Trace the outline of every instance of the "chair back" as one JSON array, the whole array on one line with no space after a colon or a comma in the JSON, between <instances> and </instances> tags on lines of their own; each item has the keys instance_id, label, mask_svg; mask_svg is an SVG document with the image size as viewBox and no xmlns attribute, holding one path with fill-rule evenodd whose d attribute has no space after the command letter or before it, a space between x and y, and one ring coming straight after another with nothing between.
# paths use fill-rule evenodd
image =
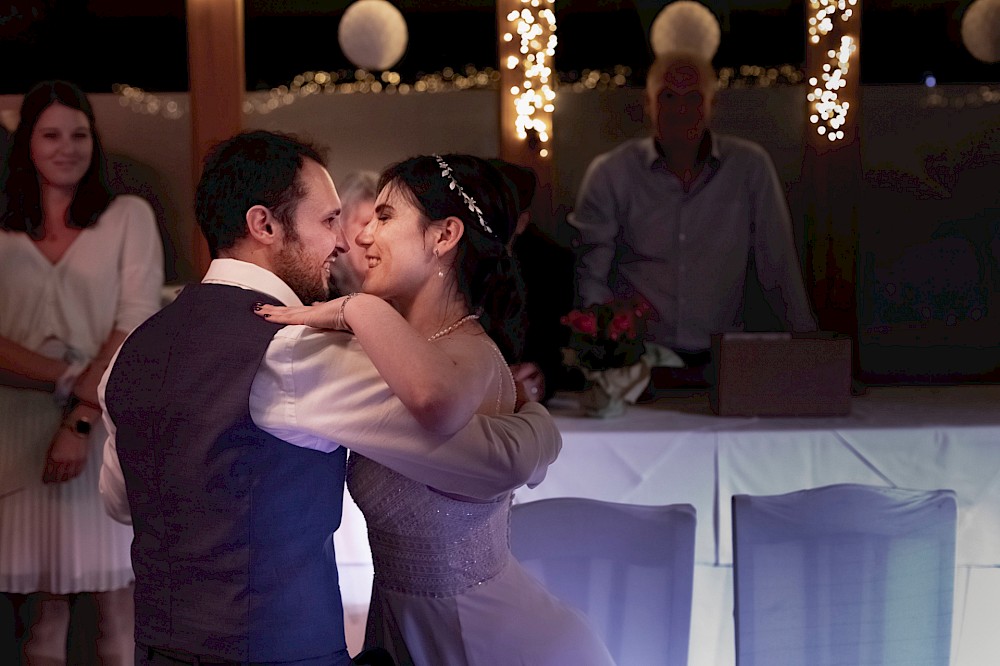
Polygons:
<instances>
[{"instance_id":1,"label":"chair back","mask_svg":"<svg viewBox=\"0 0 1000 666\"><path fill-rule=\"evenodd\" d=\"M514 556L557 597L585 614L618 664L686 666L690 631L696 514L693 505L640 506L580 498L552 498L514 505L511 516L511 545Z\"/></svg>"},{"instance_id":2,"label":"chair back","mask_svg":"<svg viewBox=\"0 0 1000 666\"><path fill-rule=\"evenodd\" d=\"M736 495L732 498L736 666L830 666L837 664L892 666L948 666L950 656L957 514L956 494L950 490L910 490L851 484L839 484L773 496Z\"/></svg>"}]
</instances>

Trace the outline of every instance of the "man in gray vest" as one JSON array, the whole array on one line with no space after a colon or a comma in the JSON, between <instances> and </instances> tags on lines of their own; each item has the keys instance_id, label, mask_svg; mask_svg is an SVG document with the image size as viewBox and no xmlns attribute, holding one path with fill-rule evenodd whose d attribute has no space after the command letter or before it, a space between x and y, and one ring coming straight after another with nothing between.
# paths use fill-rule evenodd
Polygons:
<instances>
[{"instance_id":1,"label":"man in gray vest","mask_svg":"<svg viewBox=\"0 0 1000 666\"><path fill-rule=\"evenodd\" d=\"M349 249L339 219L341 202L318 149L290 136L266 131L244 132L217 145L208 156L196 195L196 214L214 260L201 283L185 287L176 300L138 327L120 348L102 383L101 395L108 432L100 488L110 515L134 525L133 560L136 582L136 664L280 664L341 666L352 663L347 651L332 536L341 521L346 445L388 466L404 462L410 476L442 490L488 499L517 486L539 482L561 446L559 433L545 409L530 404L513 416L475 418L451 439L425 433L390 392L358 345L332 344L329 332L274 324L253 314L254 303L298 305L324 299L328 291L327 262ZM309 405L289 405L260 387L276 380L293 386ZM359 395L368 399L381 394L378 419L358 416ZM279 439L256 425L278 422L284 439Z\"/></svg>"}]
</instances>

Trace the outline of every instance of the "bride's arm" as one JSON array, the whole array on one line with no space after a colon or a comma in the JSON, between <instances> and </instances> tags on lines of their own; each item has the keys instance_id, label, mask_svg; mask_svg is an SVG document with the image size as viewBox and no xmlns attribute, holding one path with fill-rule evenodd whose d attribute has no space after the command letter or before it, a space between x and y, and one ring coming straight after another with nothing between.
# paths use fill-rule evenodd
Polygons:
<instances>
[{"instance_id":1,"label":"bride's arm","mask_svg":"<svg viewBox=\"0 0 1000 666\"><path fill-rule=\"evenodd\" d=\"M445 337L435 341L429 341L415 330L392 306L380 298L365 294L358 294L347 303L344 309L345 320L385 381L424 428L438 434L453 434L466 425L483 401L488 387L493 385L492 359L461 343L462 339Z\"/></svg>"},{"instance_id":2,"label":"bride's arm","mask_svg":"<svg viewBox=\"0 0 1000 666\"><path fill-rule=\"evenodd\" d=\"M304 324L318 328L337 329L347 327L352 330L368 356L385 381L423 428L436 434L451 435L466 425L482 403L489 387L493 385L494 361L479 348L463 344L463 340L446 338L431 342L417 332L389 303L378 297L366 294L357 294L314 306L290 307L263 306L258 312L276 322L286 324Z\"/></svg>"},{"instance_id":3,"label":"bride's arm","mask_svg":"<svg viewBox=\"0 0 1000 666\"><path fill-rule=\"evenodd\" d=\"M342 445L420 482L445 492L490 500L527 483L532 486L540 482L561 449L561 434L553 418L540 403L528 403L516 413L497 416L474 415L469 424L450 437L426 432L385 382L356 339L344 334L297 325L278 330L254 379L249 405L255 424L275 436L302 447L328 452Z\"/></svg>"}]
</instances>

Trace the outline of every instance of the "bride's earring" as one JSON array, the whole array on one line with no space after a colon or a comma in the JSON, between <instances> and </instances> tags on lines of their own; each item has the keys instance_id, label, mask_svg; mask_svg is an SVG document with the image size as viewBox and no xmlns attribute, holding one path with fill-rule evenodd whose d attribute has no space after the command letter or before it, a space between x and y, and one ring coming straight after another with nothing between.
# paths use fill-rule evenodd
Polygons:
<instances>
[{"instance_id":1,"label":"bride's earring","mask_svg":"<svg viewBox=\"0 0 1000 666\"><path fill-rule=\"evenodd\" d=\"M436 248L433 252L435 257L439 262L439 269L437 274L439 278L445 278L445 273L443 268L440 264L439 253Z\"/></svg>"}]
</instances>

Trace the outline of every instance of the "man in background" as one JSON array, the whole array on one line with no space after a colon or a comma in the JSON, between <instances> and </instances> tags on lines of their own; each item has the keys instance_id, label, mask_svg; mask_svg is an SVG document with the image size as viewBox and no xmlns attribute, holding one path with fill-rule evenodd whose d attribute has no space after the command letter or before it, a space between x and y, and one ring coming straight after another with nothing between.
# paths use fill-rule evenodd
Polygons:
<instances>
[{"instance_id":1,"label":"man in background","mask_svg":"<svg viewBox=\"0 0 1000 666\"><path fill-rule=\"evenodd\" d=\"M781 329L811 332L817 326L805 291L784 191L769 154L759 144L709 130L718 78L709 61L688 53L670 53L659 56L648 70L645 105L652 124L652 136L632 140L595 158L586 170L569 223L578 233L577 290L578 304L585 305L638 295L650 302L654 315L649 327L652 341L674 350L689 367L704 367L710 362L711 335L745 329L747 288L755 280Z\"/></svg>"},{"instance_id":2,"label":"man in background","mask_svg":"<svg viewBox=\"0 0 1000 666\"><path fill-rule=\"evenodd\" d=\"M346 240L351 250L345 254L338 254L329 261L330 287L331 297L342 296L360 291L367 268L367 263L363 248L358 248L355 244L355 238L373 217L379 174L373 171L364 170L353 172L344 178L337 187L342 206L341 221Z\"/></svg>"}]
</instances>

